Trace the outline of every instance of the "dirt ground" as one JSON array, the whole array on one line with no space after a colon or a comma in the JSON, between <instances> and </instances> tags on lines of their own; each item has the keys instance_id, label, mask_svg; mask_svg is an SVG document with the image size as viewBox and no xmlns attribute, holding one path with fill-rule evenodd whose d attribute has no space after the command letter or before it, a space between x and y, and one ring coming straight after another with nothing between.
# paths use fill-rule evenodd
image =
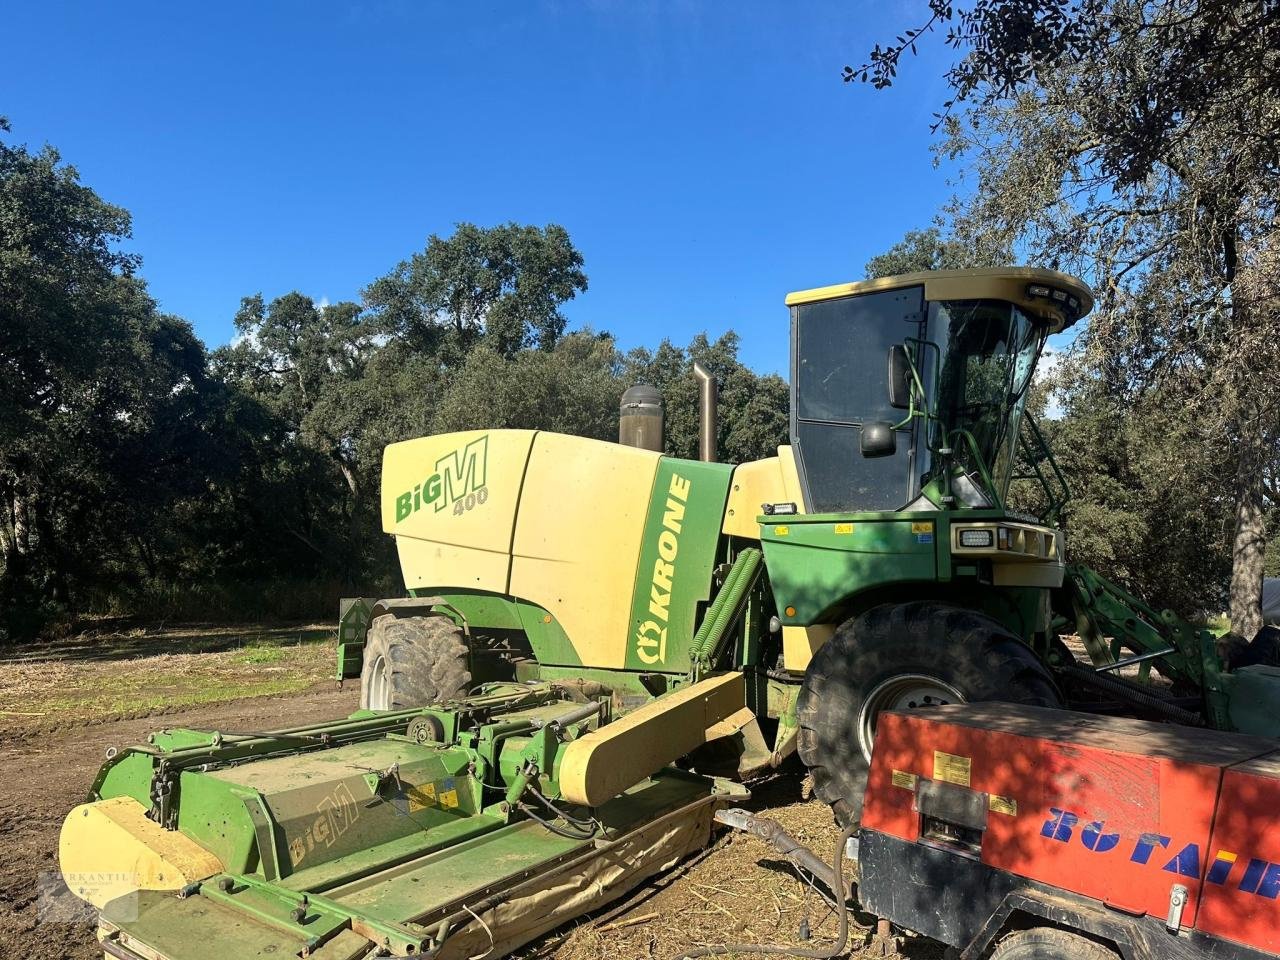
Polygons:
<instances>
[{"instance_id":1,"label":"dirt ground","mask_svg":"<svg viewBox=\"0 0 1280 960\"><path fill-rule=\"evenodd\" d=\"M99 957L91 922L50 915L39 893L55 882L58 828L68 811L83 799L108 747L138 742L154 729L173 725L230 730L279 728L343 717L358 706L354 684L339 693L329 681L309 675L273 678L272 669L282 666L276 656L252 654L248 665L243 662L245 644L218 639L210 651L203 636L199 653L174 653L124 645L127 653L68 667L66 659L32 656L0 663L0 960L87 960ZM802 881L794 869L755 838L725 833L705 852L596 915L584 917L522 950L520 956L585 960L652 957L668 960L690 947L739 942L794 942L804 926L811 932L810 949L834 935L837 918L820 889ZM827 856L839 835L824 804L803 797L800 773L791 771L753 785L752 808L778 820L798 839ZM226 669L240 672L248 688L275 692L275 682L305 683L302 691L209 704L183 700L182 690ZM175 701L130 703L129 674L178 676ZM70 669L60 676L63 684L84 684L84 691L111 690L113 673L120 678L125 692L111 700L114 712L60 693L41 671ZM884 945L870 942L870 917L853 927L847 956L882 955ZM925 940L909 940L899 946L912 960L940 957L942 948ZM303 636L297 644L319 649L305 655L331 665L328 643L309 644ZM227 663L193 661L174 671L172 657L231 657ZM24 697L23 673L38 692ZM234 697L236 686L221 689Z\"/></svg>"},{"instance_id":2,"label":"dirt ground","mask_svg":"<svg viewBox=\"0 0 1280 960\"><path fill-rule=\"evenodd\" d=\"M274 729L341 717L357 707L358 692L349 684L346 690L322 689L295 696L253 698L191 709L163 719L152 716L61 729L52 733L36 731L0 733L0 960L88 960L101 957L91 924L56 919L40 923L40 891L56 872L57 835L63 820L72 807L83 801L108 747L140 742L153 730L166 725L242 729Z\"/></svg>"}]
</instances>

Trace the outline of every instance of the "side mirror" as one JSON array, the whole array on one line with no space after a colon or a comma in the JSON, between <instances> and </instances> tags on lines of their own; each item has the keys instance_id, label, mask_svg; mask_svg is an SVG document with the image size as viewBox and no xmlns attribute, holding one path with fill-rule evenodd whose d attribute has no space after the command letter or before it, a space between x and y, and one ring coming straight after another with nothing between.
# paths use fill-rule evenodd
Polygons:
<instances>
[{"instance_id":1,"label":"side mirror","mask_svg":"<svg viewBox=\"0 0 1280 960\"><path fill-rule=\"evenodd\" d=\"M895 408L909 409L913 384L910 359L905 344L896 344L890 347L888 358L888 384L890 405Z\"/></svg>"},{"instance_id":2,"label":"side mirror","mask_svg":"<svg viewBox=\"0 0 1280 960\"><path fill-rule=\"evenodd\" d=\"M875 457L892 456L896 451L896 433L892 424L886 421L872 421L862 424L861 431L860 446L862 457Z\"/></svg>"}]
</instances>

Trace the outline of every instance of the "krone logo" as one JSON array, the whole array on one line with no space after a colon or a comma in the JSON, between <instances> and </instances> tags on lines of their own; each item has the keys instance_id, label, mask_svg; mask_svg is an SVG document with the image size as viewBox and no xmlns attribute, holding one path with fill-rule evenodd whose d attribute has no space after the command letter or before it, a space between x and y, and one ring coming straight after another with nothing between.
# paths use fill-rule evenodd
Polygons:
<instances>
[{"instance_id":1,"label":"krone logo","mask_svg":"<svg viewBox=\"0 0 1280 960\"><path fill-rule=\"evenodd\" d=\"M672 476L665 505L662 528L658 536L657 545L658 556L655 560L650 586L649 618L639 625L636 634L636 653L640 660L649 666L665 663L667 643L667 629L671 599L672 585L676 575L676 563L683 520L690 489L690 480L677 474Z\"/></svg>"}]
</instances>

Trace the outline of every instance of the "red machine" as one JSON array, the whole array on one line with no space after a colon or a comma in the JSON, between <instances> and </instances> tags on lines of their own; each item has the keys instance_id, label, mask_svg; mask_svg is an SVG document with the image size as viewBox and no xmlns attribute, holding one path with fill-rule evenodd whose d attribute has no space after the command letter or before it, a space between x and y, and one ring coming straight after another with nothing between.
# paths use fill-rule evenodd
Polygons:
<instances>
[{"instance_id":1,"label":"red machine","mask_svg":"<svg viewBox=\"0 0 1280 960\"><path fill-rule=\"evenodd\" d=\"M1273 740L1138 721L1000 704L975 704L883 715L879 722L858 843L859 899L866 910L963 950L965 959L988 955L1016 958L1094 957L1111 950L1130 960L1165 958L1253 958L1280 954L1280 748Z\"/></svg>"}]
</instances>

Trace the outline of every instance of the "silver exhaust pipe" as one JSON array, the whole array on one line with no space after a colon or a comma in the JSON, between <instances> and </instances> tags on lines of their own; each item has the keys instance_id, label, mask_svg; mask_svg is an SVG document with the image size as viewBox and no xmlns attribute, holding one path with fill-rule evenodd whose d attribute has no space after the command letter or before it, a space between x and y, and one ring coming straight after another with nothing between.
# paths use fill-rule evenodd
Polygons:
<instances>
[{"instance_id":1,"label":"silver exhaust pipe","mask_svg":"<svg viewBox=\"0 0 1280 960\"><path fill-rule=\"evenodd\" d=\"M693 367L694 376L698 380L699 390L699 459L704 462L717 462L718 410L718 387L714 376L700 363L695 361Z\"/></svg>"}]
</instances>

